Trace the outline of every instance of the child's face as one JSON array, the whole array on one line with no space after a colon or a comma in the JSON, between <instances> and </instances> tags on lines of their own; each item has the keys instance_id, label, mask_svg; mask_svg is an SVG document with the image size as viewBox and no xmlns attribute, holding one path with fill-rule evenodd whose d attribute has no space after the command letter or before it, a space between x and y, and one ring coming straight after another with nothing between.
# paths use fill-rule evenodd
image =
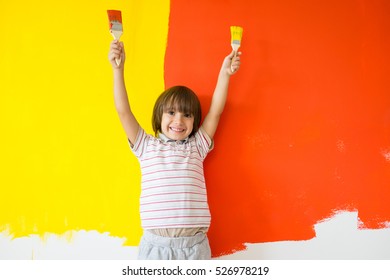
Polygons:
<instances>
[{"instance_id":1,"label":"child's face","mask_svg":"<svg viewBox=\"0 0 390 280\"><path fill-rule=\"evenodd\" d=\"M194 120L194 116L192 115L177 111L173 109L171 109L163 113L161 124L161 129L163 134L169 138L173 140L183 140L188 137L191 133L193 129Z\"/></svg>"}]
</instances>

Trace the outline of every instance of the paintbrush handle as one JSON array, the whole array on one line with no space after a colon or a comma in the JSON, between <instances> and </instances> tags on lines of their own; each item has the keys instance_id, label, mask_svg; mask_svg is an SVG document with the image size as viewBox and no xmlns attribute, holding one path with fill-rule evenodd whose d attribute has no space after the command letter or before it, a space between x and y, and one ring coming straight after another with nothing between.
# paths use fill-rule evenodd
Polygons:
<instances>
[{"instance_id":1,"label":"paintbrush handle","mask_svg":"<svg viewBox=\"0 0 390 280\"><path fill-rule=\"evenodd\" d=\"M233 61L236 56L236 51L234 51L234 55L231 61L231 65L230 66L231 71L234 72L233 66L232 65Z\"/></svg>"},{"instance_id":2,"label":"paintbrush handle","mask_svg":"<svg viewBox=\"0 0 390 280\"><path fill-rule=\"evenodd\" d=\"M120 31L112 30L111 33L114 39L114 40L118 40L118 42L122 34L122 31ZM118 67L121 63L121 58L117 58L119 59L115 59L115 61Z\"/></svg>"},{"instance_id":3,"label":"paintbrush handle","mask_svg":"<svg viewBox=\"0 0 390 280\"><path fill-rule=\"evenodd\" d=\"M230 68L233 73L236 71L233 69L232 63L233 65L233 60L236 58L238 50L238 47L237 46L233 46L232 44L232 48L234 52L234 55L231 61L231 63Z\"/></svg>"}]
</instances>

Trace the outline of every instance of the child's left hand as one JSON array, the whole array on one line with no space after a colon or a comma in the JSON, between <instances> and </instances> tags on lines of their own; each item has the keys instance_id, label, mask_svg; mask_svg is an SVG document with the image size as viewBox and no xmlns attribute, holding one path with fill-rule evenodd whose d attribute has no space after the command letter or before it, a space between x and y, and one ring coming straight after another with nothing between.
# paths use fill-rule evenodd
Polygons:
<instances>
[{"instance_id":1,"label":"child's left hand","mask_svg":"<svg viewBox=\"0 0 390 280\"><path fill-rule=\"evenodd\" d=\"M223 62L222 69L224 71L229 75L233 75L234 74L239 70L241 62L240 61L240 57L242 53L240 52L235 53L235 51L233 51L227 56L226 56Z\"/></svg>"}]
</instances>

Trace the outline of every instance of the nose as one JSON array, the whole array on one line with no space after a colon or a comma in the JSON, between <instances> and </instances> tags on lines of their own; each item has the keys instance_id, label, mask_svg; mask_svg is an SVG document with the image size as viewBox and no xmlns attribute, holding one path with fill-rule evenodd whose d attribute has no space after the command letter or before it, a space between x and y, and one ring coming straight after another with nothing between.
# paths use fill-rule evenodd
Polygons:
<instances>
[{"instance_id":1,"label":"nose","mask_svg":"<svg viewBox=\"0 0 390 280\"><path fill-rule=\"evenodd\" d=\"M176 113L174 117L175 122L180 122L178 123L182 122L183 117L184 117L182 113Z\"/></svg>"}]
</instances>

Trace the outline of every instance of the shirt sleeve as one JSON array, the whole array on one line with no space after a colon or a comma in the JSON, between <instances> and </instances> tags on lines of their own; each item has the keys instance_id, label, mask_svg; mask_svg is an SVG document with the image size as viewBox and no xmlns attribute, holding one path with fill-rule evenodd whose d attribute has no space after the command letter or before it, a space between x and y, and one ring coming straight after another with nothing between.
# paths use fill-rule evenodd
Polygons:
<instances>
[{"instance_id":1,"label":"shirt sleeve","mask_svg":"<svg viewBox=\"0 0 390 280\"><path fill-rule=\"evenodd\" d=\"M137 158L141 158L143 156L144 152L146 149L150 136L145 132L143 128L139 127L139 128L135 141L134 145L133 146L129 140L128 140L130 148L134 154Z\"/></svg>"},{"instance_id":2,"label":"shirt sleeve","mask_svg":"<svg viewBox=\"0 0 390 280\"><path fill-rule=\"evenodd\" d=\"M213 141L203 129L201 126L198 131L194 135L197 147L200 154L203 159L207 156L207 155L214 147L214 143Z\"/></svg>"}]
</instances>

